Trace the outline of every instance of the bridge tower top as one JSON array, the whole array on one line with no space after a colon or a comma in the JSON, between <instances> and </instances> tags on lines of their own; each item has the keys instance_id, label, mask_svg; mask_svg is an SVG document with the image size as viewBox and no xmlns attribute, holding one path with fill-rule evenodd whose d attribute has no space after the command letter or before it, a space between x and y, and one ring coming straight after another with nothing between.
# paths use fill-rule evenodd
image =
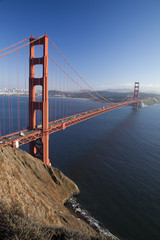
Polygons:
<instances>
[{"instance_id":1,"label":"bridge tower top","mask_svg":"<svg viewBox=\"0 0 160 240\"><path fill-rule=\"evenodd\" d=\"M134 89L134 99L138 99L139 97L139 82L135 82Z\"/></svg>"}]
</instances>

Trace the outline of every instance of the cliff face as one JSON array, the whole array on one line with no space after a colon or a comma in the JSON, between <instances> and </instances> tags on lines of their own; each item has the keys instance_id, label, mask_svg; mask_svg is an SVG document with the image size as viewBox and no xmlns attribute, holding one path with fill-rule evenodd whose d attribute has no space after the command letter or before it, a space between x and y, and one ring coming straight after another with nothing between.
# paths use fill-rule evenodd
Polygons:
<instances>
[{"instance_id":1,"label":"cliff face","mask_svg":"<svg viewBox=\"0 0 160 240\"><path fill-rule=\"evenodd\" d=\"M79 194L79 190L75 183L68 178L61 172L59 170L52 167L44 166L40 160L34 158L30 155L23 151L19 149L13 149L9 147L0 147L0 154L0 200L2 205L6 205L8 209L12 209L15 204L18 204L25 216L29 217L29 218L34 220L38 223L44 226L53 226L56 228L64 228L70 231L74 231L81 232L91 235L99 239L100 235L84 221L71 214L71 212L63 205L67 200L74 195ZM0 209L0 210L2 214L2 210Z\"/></svg>"}]
</instances>

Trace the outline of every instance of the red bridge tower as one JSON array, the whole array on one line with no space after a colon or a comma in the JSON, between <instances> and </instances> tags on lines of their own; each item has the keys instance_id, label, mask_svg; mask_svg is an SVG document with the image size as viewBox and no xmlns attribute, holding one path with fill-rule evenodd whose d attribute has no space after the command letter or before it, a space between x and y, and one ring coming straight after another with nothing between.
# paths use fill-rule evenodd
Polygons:
<instances>
[{"instance_id":1,"label":"red bridge tower","mask_svg":"<svg viewBox=\"0 0 160 240\"><path fill-rule=\"evenodd\" d=\"M48 110L48 38L46 34L45 36L35 41L36 39L35 40L31 35L30 42L34 41L34 42L30 44L30 51L29 72L29 128L31 129L35 129L36 127L36 110L41 110L42 114L42 138L40 138L34 141L30 142L30 154L34 156L43 160L44 164L50 165L49 158L49 142L48 123L48 119L49 115ZM35 86L36 86L38 85L42 86L42 102L37 102L35 99ZM37 45L43 45L43 56L38 58L35 58L34 47ZM40 64L43 66L43 74L41 78L35 78L35 65L37 65Z\"/></svg>"},{"instance_id":2,"label":"red bridge tower","mask_svg":"<svg viewBox=\"0 0 160 240\"><path fill-rule=\"evenodd\" d=\"M134 102L133 109L138 110L139 104L139 100L138 102L139 98L139 82L135 82L134 89L134 100L138 100L137 101L135 104Z\"/></svg>"}]
</instances>

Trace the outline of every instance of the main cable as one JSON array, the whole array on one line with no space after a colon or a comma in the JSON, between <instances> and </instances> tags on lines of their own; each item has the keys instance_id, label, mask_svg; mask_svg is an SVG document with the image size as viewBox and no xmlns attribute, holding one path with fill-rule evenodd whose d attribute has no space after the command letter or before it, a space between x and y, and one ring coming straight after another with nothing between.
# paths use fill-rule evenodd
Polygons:
<instances>
[{"instance_id":1,"label":"main cable","mask_svg":"<svg viewBox=\"0 0 160 240\"><path fill-rule=\"evenodd\" d=\"M23 42L28 40L29 39L31 38L29 37L13 45L6 48L2 50L0 50L0 53L5 51L13 47L22 43Z\"/></svg>"},{"instance_id":2,"label":"main cable","mask_svg":"<svg viewBox=\"0 0 160 240\"><path fill-rule=\"evenodd\" d=\"M58 63L49 55L48 55L50 58L59 68L61 70L76 84L82 89L86 91L86 89L85 89L71 77ZM90 93L88 94L99 101L103 102L103 103L106 101L103 101L92 94L88 91L86 92Z\"/></svg>"},{"instance_id":3,"label":"main cable","mask_svg":"<svg viewBox=\"0 0 160 240\"><path fill-rule=\"evenodd\" d=\"M63 58L69 65L75 73L79 76L82 81L84 81L87 86L94 92L103 99L104 99L105 102L108 102L113 103L111 101L107 99L102 96L93 88L85 81L82 77L74 68L62 54L52 41L49 37L49 40L51 43Z\"/></svg>"},{"instance_id":4,"label":"main cable","mask_svg":"<svg viewBox=\"0 0 160 240\"><path fill-rule=\"evenodd\" d=\"M45 36L46 35L44 35L40 37L35 39L34 40L27 43L9 52L0 56L0 58L1 58L16 51L22 48L31 44ZM29 37L29 39L30 39L30 38Z\"/></svg>"}]
</instances>

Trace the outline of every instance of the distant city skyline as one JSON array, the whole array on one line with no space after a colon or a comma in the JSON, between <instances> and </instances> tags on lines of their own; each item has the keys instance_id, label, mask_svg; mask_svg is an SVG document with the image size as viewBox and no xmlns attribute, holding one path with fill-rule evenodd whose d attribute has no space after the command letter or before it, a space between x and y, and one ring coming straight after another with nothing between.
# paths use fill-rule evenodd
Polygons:
<instances>
[{"instance_id":1,"label":"distant city skyline","mask_svg":"<svg viewBox=\"0 0 160 240\"><path fill-rule=\"evenodd\" d=\"M123 93L133 92L133 84L128 84L124 85L120 85L112 86L113 85L107 86L109 87L104 86L100 89L97 89L97 91L101 91L118 92L125 92ZM141 88L141 92L151 93L155 93L160 94L160 87L158 84L156 90L153 85L148 86L144 86L142 85L139 87ZM20 89L14 88L0 88L0 94L3 94L3 92L9 92L7 93L14 92L18 92L29 93L29 89L27 88L18 88ZM51 89L48 91L55 91L59 92L59 91L63 92L64 91L62 90ZM41 88L39 88L35 90L37 94L38 93L41 92ZM83 92L83 90L78 90L75 92ZM74 90L68 90L68 92L74 92ZM85 91L90 91L90 89L86 89ZM67 92L67 88L66 90L64 92Z\"/></svg>"},{"instance_id":2,"label":"distant city skyline","mask_svg":"<svg viewBox=\"0 0 160 240\"><path fill-rule=\"evenodd\" d=\"M139 81L140 85L141 91L156 91L160 92L160 4L159 0L87 0L52 0L40 1L0 0L0 14L1 30L2 36L0 40L0 49L3 49L29 36L39 37L45 33L53 40L55 44L67 59L91 86L97 90L118 89L133 89L134 81Z\"/></svg>"}]
</instances>

